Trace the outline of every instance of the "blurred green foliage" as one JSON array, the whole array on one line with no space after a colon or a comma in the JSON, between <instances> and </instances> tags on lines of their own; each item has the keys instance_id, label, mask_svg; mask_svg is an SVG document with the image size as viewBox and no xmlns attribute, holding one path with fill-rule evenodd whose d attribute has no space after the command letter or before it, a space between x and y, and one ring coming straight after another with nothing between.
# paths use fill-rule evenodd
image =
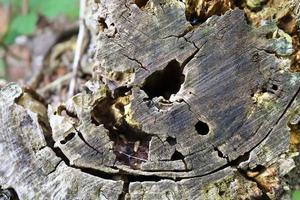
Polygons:
<instances>
[{"instance_id":1,"label":"blurred green foliage","mask_svg":"<svg viewBox=\"0 0 300 200\"><path fill-rule=\"evenodd\" d=\"M292 196L292 200L300 200L300 190L296 190L298 191L294 191Z\"/></svg>"},{"instance_id":2,"label":"blurred green foliage","mask_svg":"<svg viewBox=\"0 0 300 200\"><path fill-rule=\"evenodd\" d=\"M5 76L5 66L6 68L4 60L0 58L0 78L6 77Z\"/></svg>"},{"instance_id":3,"label":"blurred green foliage","mask_svg":"<svg viewBox=\"0 0 300 200\"><path fill-rule=\"evenodd\" d=\"M35 32L39 16L40 15L45 17L50 20L53 20L56 16L64 15L68 17L72 20L76 20L79 15L79 0L28 0L28 4L29 12L25 15L21 15L19 14L23 5L23 0L0 0L0 4L5 5L10 5L13 9L13 17L11 18L8 30L3 39L4 44L9 44L13 43L16 37L20 35L27 35L31 34Z\"/></svg>"}]
</instances>

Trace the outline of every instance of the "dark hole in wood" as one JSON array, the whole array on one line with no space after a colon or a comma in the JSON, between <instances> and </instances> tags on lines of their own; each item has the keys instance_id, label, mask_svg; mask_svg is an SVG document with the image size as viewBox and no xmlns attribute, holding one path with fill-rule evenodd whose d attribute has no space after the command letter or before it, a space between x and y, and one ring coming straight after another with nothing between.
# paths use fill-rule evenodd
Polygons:
<instances>
[{"instance_id":1,"label":"dark hole in wood","mask_svg":"<svg viewBox=\"0 0 300 200\"><path fill-rule=\"evenodd\" d=\"M214 150L217 151L218 155L220 158L224 158L224 154L216 147L215 146Z\"/></svg>"},{"instance_id":2,"label":"dark hole in wood","mask_svg":"<svg viewBox=\"0 0 300 200\"><path fill-rule=\"evenodd\" d=\"M279 20L278 27L288 33L291 34L291 32L295 32L295 28L289 30L289 23L293 22L294 21L294 17L290 14L289 14L285 16Z\"/></svg>"},{"instance_id":3,"label":"dark hole in wood","mask_svg":"<svg viewBox=\"0 0 300 200\"><path fill-rule=\"evenodd\" d=\"M70 134L66 136L64 140L60 141L61 144L65 144L69 141L74 138L75 134L73 131L71 134L70 132Z\"/></svg>"},{"instance_id":4,"label":"dark hole in wood","mask_svg":"<svg viewBox=\"0 0 300 200\"><path fill-rule=\"evenodd\" d=\"M261 93L265 93L269 91L266 89L268 88L264 87L261 89Z\"/></svg>"},{"instance_id":5,"label":"dark hole in wood","mask_svg":"<svg viewBox=\"0 0 300 200\"><path fill-rule=\"evenodd\" d=\"M242 162L248 161L250 156L250 152L246 152L246 153L240 156L234 160L233 160L228 163L230 167L231 166L237 166ZM234 151L237 151L236 147L235 149L234 147Z\"/></svg>"},{"instance_id":6,"label":"dark hole in wood","mask_svg":"<svg viewBox=\"0 0 300 200\"><path fill-rule=\"evenodd\" d=\"M110 130L110 137L113 142L114 140L114 151L116 155L117 161L123 164L128 165L134 169L138 169L140 164L148 159L149 142L151 138L150 136L149 136L145 133L132 127L131 127L125 123L119 127L118 126L116 130ZM138 141L140 145L136 146L136 144Z\"/></svg>"},{"instance_id":7,"label":"dark hole in wood","mask_svg":"<svg viewBox=\"0 0 300 200\"><path fill-rule=\"evenodd\" d=\"M122 103L116 103L115 106L120 112L122 114L124 114L125 111L124 106Z\"/></svg>"},{"instance_id":8,"label":"dark hole in wood","mask_svg":"<svg viewBox=\"0 0 300 200\"><path fill-rule=\"evenodd\" d=\"M0 200L19 200L19 198L16 192L13 188L9 188L7 189L0 189Z\"/></svg>"},{"instance_id":9,"label":"dark hole in wood","mask_svg":"<svg viewBox=\"0 0 300 200\"><path fill-rule=\"evenodd\" d=\"M108 25L106 23L104 18L100 17L98 20L98 24L99 22L101 29L100 27L101 31L105 31L103 30L108 28Z\"/></svg>"},{"instance_id":10,"label":"dark hole in wood","mask_svg":"<svg viewBox=\"0 0 300 200\"><path fill-rule=\"evenodd\" d=\"M176 138L171 137L167 137L166 141L172 146L176 144L177 143Z\"/></svg>"},{"instance_id":11,"label":"dark hole in wood","mask_svg":"<svg viewBox=\"0 0 300 200\"><path fill-rule=\"evenodd\" d=\"M209 132L209 126L205 123L201 121L198 121L195 126L195 128L198 133L198 134L203 135L207 135Z\"/></svg>"},{"instance_id":12,"label":"dark hole in wood","mask_svg":"<svg viewBox=\"0 0 300 200\"><path fill-rule=\"evenodd\" d=\"M109 130L112 129L113 129L113 127L116 122L112 108L112 106L115 102L113 99L108 97L109 98L106 98L101 101L96 105L91 114L92 114L92 121L95 125L99 126L97 125L103 124L105 128Z\"/></svg>"},{"instance_id":13,"label":"dark hole in wood","mask_svg":"<svg viewBox=\"0 0 300 200\"><path fill-rule=\"evenodd\" d=\"M130 93L131 89L131 87L123 86L116 88L113 92L112 94L113 98L121 97L125 96Z\"/></svg>"},{"instance_id":14,"label":"dark hole in wood","mask_svg":"<svg viewBox=\"0 0 300 200\"><path fill-rule=\"evenodd\" d=\"M153 73L149 76L147 77L141 89L145 91L145 92L151 100L152 98L162 96L167 100L170 98L171 94L176 94L179 90L181 86L181 85L184 81L185 77L182 73L182 69L178 61L177 60L173 60L162 70L160 70Z\"/></svg>"},{"instance_id":15,"label":"dark hole in wood","mask_svg":"<svg viewBox=\"0 0 300 200\"><path fill-rule=\"evenodd\" d=\"M222 158L224 157L223 153L219 151L218 152L218 156Z\"/></svg>"},{"instance_id":16,"label":"dark hole in wood","mask_svg":"<svg viewBox=\"0 0 300 200\"><path fill-rule=\"evenodd\" d=\"M222 196L225 194L225 191L221 190L220 189L218 193L221 197Z\"/></svg>"},{"instance_id":17,"label":"dark hole in wood","mask_svg":"<svg viewBox=\"0 0 300 200\"><path fill-rule=\"evenodd\" d=\"M243 10L246 5L245 3L247 3L243 0L242 1L240 0L234 0L233 2L235 6Z\"/></svg>"},{"instance_id":18,"label":"dark hole in wood","mask_svg":"<svg viewBox=\"0 0 300 200\"><path fill-rule=\"evenodd\" d=\"M272 88L274 91L278 90L278 86L274 84L273 83Z\"/></svg>"},{"instance_id":19,"label":"dark hole in wood","mask_svg":"<svg viewBox=\"0 0 300 200\"><path fill-rule=\"evenodd\" d=\"M98 125L103 124L105 128L109 131L110 140L114 142L114 148L113 150L116 156L116 160L117 164L124 164L129 166L134 169L138 169L140 164L148 159L149 142L151 138L148 134L134 127L132 127L124 120L116 120L112 107L113 105L123 113L124 111L124 106L120 103L116 102L116 99L109 97L99 102L95 107L92 112L92 123L98 126ZM128 88L121 88L121 92L115 92L122 97L127 92Z\"/></svg>"},{"instance_id":20,"label":"dark hole in wood","mask_svg":"<svg viewBox=\"0 0 300 200\"><path fill-rule=\"evenodd\" d=\"M249 169L249 171L262 173L262 172L266 170L266 167L262 165L257 165L255 168L251 169Z\"/></svg>"},{"instance_id":21,"label":"dark hole in wood","mask_svg":"<svg viewBox=\"0 0 300 200\"><path fill-rule=\"evenodd\" d=\"M272 39L273 37L273 32L270 32L266 34L266 38L268 39Z\"/></svg>"},{"instance_id":22,"label":"dark hole in wood","mask_svg":"<svg viewBox=\"0 0 300 200\"><path fill-rule=\"evenodd\" d=\"M145 7L143 6L147 6L146 5L148 1L149 0L135 0L135 4L140 8Z\"/></svg>"},{"instance_id":23,"label":"dark hole in wood","mask_svg":"<svg viewBox=\"0 0 300 200\"><path fill-rule=\"evenodd\" d=\"M197 16L194 14L190 15L186 15L187 21L189 21L191 25L195 26L196 25L200 24L206 21L207 18L201 18Z\"/></svg>"},{"instance_id":24,"label":"dark hole in wood","mask_svg":"<svg viewBox=\"0 0 300 200\"><path fill-rule=\"evenodd\" d=\"M171 158L171 160L174 160L172 161L177 160L184 160L184 156L179 152L176 150L173 154Z\"/></svg>"}]
</instances>

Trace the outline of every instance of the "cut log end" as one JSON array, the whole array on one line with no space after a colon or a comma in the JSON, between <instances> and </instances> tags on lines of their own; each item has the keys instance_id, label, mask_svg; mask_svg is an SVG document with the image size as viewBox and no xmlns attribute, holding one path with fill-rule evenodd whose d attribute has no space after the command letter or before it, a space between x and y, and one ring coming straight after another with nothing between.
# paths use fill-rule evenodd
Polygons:
<instances>
[{"instance_id":1,"label":"cut log end","mask_svg":"<svg viewBox=\"0 0 300 200\"><path fill-rule=\"evenodd\" d=\"M300 75L290 71L287 63L281 56L289 53L280 48L281 40L274 40L267 37L278 28L274 25L267 25L257 28L248 25L243 12L238 9L227 11L223 16L213 16L200 25L191 27L191 23L187 21L185 9L176 1L126 1L112 0L99 2L89 1L86 21L99 17L98 11L107 17L98 22L107 26L95 33L95 27L88 23L88 27L94 35L91 41L92 54L95 62L95 68L105 70L100 73L93 71L96 78L89 81L84 92L76 95L64 104L55 108L51 106L47 108L38 99L14 83L0 90L0 161L0 176L1 194L14 196L21 199L224 199L277 198L284 188L279 179L294 166L289 151L290 128L296 133L299 123L296 119L300 97ZM111 23L117 29L112 36L108 30Z\"/></svg>"}]
</instances>

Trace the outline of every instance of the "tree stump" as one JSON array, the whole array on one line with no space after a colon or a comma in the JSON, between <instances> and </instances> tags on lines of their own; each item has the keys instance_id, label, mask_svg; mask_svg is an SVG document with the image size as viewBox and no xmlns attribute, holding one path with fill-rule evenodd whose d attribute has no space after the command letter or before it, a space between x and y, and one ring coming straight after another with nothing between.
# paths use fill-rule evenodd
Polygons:
<instances>
[{"instance_id":1,"label":"tree stump","mask_svg":"<svg viewBox=\"0 0 300 200\"><path fill-rule=\"evenodd\" d=\"M185 10L180 1L170 0L129 1L125 0L89 0L85 21L91 35L89 54L92 61L93 77L79 93L65 103L57 107L45 104L36 93L12 83L0 90L0 160L0 182L3 196L24 199L207 199L278 199L285 195L284 184L280 179L295 166L289 150L290 126L299 127L300 83L300 75L289 70L290 60L283 57L292 54L292 49L283 45L285 39L268 37L278 28L273 24L267 24L258 28L248 25L243 12L238 8L228 11L223 16L212 16L200 25L194 26L186 19Z\"/></svg>"}]
</instances>

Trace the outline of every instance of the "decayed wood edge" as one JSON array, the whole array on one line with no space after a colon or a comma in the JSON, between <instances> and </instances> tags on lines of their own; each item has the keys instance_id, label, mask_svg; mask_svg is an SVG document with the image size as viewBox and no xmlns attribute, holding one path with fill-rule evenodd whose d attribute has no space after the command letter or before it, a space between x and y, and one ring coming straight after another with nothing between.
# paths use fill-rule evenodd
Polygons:
<instances>
[{"instance_id":1,"label":"decayed wood edge","mask_svg":"<svg viewBox=\"0 0 300 200\"><path fill-rule=\"evenodd\" d=\"M122 193L123 187L122 181L114 181L92 176L66 165L61 159L57 157L52 149L47 146L43 131L38 121L38 115L30 110L23 107L14 102L21 98L23 92L21 88L15 84L11 84L0 91L1 107L1 166L1 176L0 183L3 188L13 188L19 196L20 199L28 199L37 198L50 199L63 198L96 199L97 197L92 195L103 195L109 199L115 199ZM157 198L190 199L225 199L246 198L250 196L264 196L267 191L261 188L260 182L256 183L247 179L235 169L229 167L225 169L211 174L207 176L176 181L165 179L158 180L158 182L138 180L131 183L127 182L128 191L131 199L153 199ZM283 175L288 171L285 167L292 166L292 161L288 159L278 159L277 164L273 164L278 171L276 175ZM274 189L281 189L279 183L275 181L271 188ZM32 100L32 104L38 104L38 102ZM296 101L291 109L298 105ZM241 189L247 186L247 192ZM78 191L73 191L74 188L79 188ZM86 196L87 190L91 196ZM111 188L118 188L117 192Z\"/></svg>"},{"instance_id":2,"label":"decayed wood edge","mask_svg":"<svg viewBox=\"0 0 300 200\"><path fill-rule=\"evenodd\" d=\"M21 88L13 83L0 90L0 117L1 121L0 126L0 145L1 149L0 154L0 184L2 189L11 188L17 193L19 199L112 199L117 199L122 192L123 185L123 181L117 181L100 178L83 172L79 169L76 169L69 166L57 156L53 148L48 147L44 136L45 132L39 122L39 118L38 114L17 104L18 99L22 98L23 92ZM37 105L41 103L36 101L31 101L32 105Z\"/></svg>"},{"instance_id":3,"label":"decayed wood edge","mask_svg":"<svg viewBox=\"0 0 300 200\"><path fill-rule=\"evenodd\" d=\"M0 184L2 188L13 188L21 199L103 199L117 199L123 191L123 182L104 179L90 175L79 170L66 165L65 161L55 155L55 152L47 145L42 128L38 121L38 115L30 110L19 105L15 102L22 97L23 93L22 89L15 84L11 84L0 91L1 107L1 127L1 147ZM257 196L265 196L265 195L259 184L247 179L231 167L227 168L212 174L201 178L194 178L177 181L166 179L162 179L156 182L139 180L131 183L127 182L128 192L127 197L131 199L160 199L164 198L175 199L244 199ZM279 174L287 171L285 162L290 165L291 161L287 162L284 160L277 166ZM39 104L33 101L32 104ZM276 185L273 185L277 190Z\"/></svg>"}]
</instances>

